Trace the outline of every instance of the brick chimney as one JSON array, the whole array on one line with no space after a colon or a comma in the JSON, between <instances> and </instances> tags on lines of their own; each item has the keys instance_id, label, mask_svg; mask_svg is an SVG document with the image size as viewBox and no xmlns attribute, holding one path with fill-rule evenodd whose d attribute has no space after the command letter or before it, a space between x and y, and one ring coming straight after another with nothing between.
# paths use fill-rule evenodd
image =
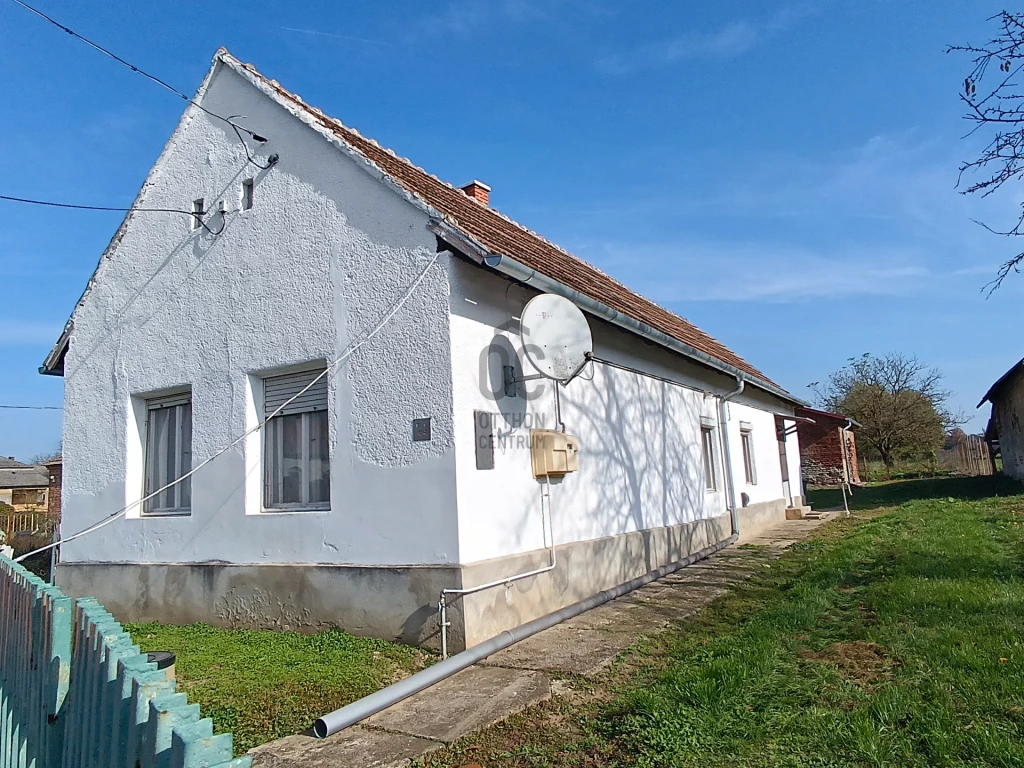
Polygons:
<instances>
[{"instance_id":1,"label":"brick chimney","mask_svg":"<svg viewBox=\"0 0 1024 768\"><path fill-rule=\"evenodd\" d=\"M489 195L491 188L487 185L477 180L474 180L459 188L467 195L475 199L487 207L489 204Z\"/></svg>"}]
</instances>

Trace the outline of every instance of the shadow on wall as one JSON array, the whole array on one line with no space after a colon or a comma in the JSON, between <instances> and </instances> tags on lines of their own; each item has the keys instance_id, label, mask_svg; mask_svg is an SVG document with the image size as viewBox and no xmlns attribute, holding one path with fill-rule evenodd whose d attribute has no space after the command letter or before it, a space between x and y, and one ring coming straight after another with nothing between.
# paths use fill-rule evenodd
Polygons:
<instances>
[{"instance_id":1,"label":"shadow on wall","mask_svg":"<svg viewBox=\"0 0 1024 768\"><path fill-rule=\"evenodd\" d=\"M656 550L648 530L700 520L705 514L706 492L704 487L699 432L701 396L697 393L635 375L597 367L592 381L578 379L562 392L562 415L568 432L581 438L580 472L553 484L553 511L556 542L598 539L631 531L642 531L643 551L634 553L643 558L645 572L667 563L665 543ZM617 583L627 564L620 562L621 551L613 558L611 543L608 557L598 556L586 565L588 583ZM537 524L532 514L521 519L520 533ZM689 553L695 541L687 540L670 549ZM691 538L706 535L704 531L691 528L685 535ZM565 579L569 571L559 569L556 579ZM578 497L571 503L558 504L560 498Z\"/></svg>"},{"instance_id":2,"label":"shadow on wall","mask_svg":"<svg viewBox=\"0 0 1024 768\"><path fill-rule=\"evenodd\" d=\"M234 220L217 211L213 216L207 216L204 221L216 235L201 227L187 233L179 243L170 249L167 255L121 307L115 310L113 316L107 323L107 331L97 335L91 347L76 357L76 368L65 373L65 378L70 380L79 372L85 369L85 365L105 342L112 337L137 301L157 279L168 265L191 246L192 256L192 266L184 277L172 288L166 292L170 295L177 295L193 277L222 242ZM241 166L220 191L215 199L225 199L229 192L238 182L248 167L244 161ZM138 328L145 326L165 308L156 303L153 310L143 317L132 319L132 326ZM113 255L132 222L126 217L109 248ZM256 175L256 184L269 172L265 170ZM97 269L97 276L107 256L105 252Z\"/></svg>"}]
</instances>

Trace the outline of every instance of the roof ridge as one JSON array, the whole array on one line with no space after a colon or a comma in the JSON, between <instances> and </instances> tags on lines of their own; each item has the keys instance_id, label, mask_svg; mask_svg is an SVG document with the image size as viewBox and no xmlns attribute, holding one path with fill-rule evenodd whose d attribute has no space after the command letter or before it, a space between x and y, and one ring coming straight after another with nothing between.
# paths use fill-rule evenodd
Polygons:
<instances>
[{"instance_id":1,"label":"roof ridge","mask_svg":"<svg viewBox=\"0 0 1024 768\"><path fill-rule=\"evenodd\" d=\"M240 69L309 115L400 190L460 229L465 234L492 252L527 262L527 266L556 279L562 273L573 288L654 329L664 333L719 361L776 386L771 380L719 341L680 315L631 289L625 283L502 212L485 204L391 149L304 100L300 95L285 88L277 81L264 75L250 63L243 63L222 47L214 58ZM545 247L579 267L557 264L552 253L544 253ZM528 239L518 242L504 228L510 227ZM624 295L616 297L610 287ZM461 206L471 206L460 213Z\"/></svg>"}]
</instances>

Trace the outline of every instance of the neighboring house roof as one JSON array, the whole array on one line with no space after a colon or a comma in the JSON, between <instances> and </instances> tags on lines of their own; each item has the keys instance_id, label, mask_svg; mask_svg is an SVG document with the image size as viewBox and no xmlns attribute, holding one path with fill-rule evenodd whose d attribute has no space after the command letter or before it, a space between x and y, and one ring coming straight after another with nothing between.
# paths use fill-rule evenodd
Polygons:
<instances>
[{"instance_id":1,"label":"neighboring house roof","mask_svg":"<svg viewBox=\"0 0 1024 768\"><path fill-rule=\"evenodd\" d=\"M29 468L32 466L15 460L11 457L0 457L0 469L16 469Z\"/></svg>"},{"instance_id":2,"label":"neighboring house roof","mask_svg":"<svg viewBox=\"0 0 1024 768\"><path fill-rule=\"evenodd\" d=\"M979 408L986 402L994 402L994 398L998 396L999 391L1016 374L1024 369L1024 358L1016 363L993 384L985 394L976 407Z\"/></svg>"},{"instance_id":3,"label":"neighboring house roof","mask_svg":"<svg viewBox=\"0 0 1024 768\"><path fill-rule=\"evenodd\" d=\"M703 364L738 372L757 386L794 403L801 403L741 357L683 318L639 295L603 272L456 188L302 101L300 97L259 73L252 65L244 64L221 48L213 61L222 62L287 107L306 122L327 132L374 167L413 201L424 207L471 244L488 254L508 257L694 350L694 359ZM44 373L60 373L71 329L69 325L40 369Z\"/></svg>"},{"instance_id":4,"label":"neighboring house roof","mask_svg":"<svg viewBox=\"0 0 1024 768\"><path fill-rule=\"evenodd\" d=\"M13 468L0 468L0 488L8 489L21 488L47 488L49 484L49 472L45 467L21 465L23 467Z\"/></svg>"},{"instance_id":5,"label":"neighboring house roof","mask_svg":"<svg viewBox=\"0 0 1024 768\"><path fill-rule=\"evenodd\" d=\"M815 423L820 425L835 422L836 428L843 427L850 421L850 428L854 430L862 426L860 423L844 415L820 410L804 406L799 406L795 411L795 415L806 418L812 419Z\"/></svg>"}]
</instances>

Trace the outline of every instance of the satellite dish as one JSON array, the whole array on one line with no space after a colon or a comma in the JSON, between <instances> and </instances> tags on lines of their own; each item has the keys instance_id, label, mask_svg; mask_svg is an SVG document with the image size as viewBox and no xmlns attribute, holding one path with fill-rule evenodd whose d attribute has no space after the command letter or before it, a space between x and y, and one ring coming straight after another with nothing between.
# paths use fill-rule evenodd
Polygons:
<instances>
[{"instance_id":1,"label":"satellite dish","mask_svg":"<svg viewBox=\"0 0 1024 768\"><path fill-rule=\"evenodd\" d=\"M544 377L565 383L581 371L593 349L592 334L586 317L574 303L564 297L553 294L542 294L533 298L524 308L521 318L521 334L525 355L537 371Z\"/></svg>"}]
</instances>

